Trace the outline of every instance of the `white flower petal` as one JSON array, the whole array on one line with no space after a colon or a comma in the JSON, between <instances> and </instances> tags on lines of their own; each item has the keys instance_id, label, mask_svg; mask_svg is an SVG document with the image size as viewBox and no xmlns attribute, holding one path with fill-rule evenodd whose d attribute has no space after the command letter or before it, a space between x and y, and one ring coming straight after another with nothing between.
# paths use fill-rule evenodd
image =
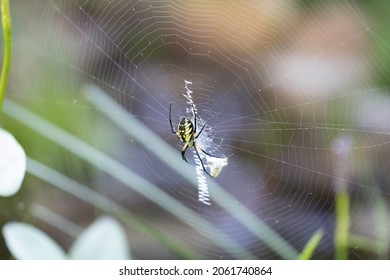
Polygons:
<instances>
[{"instance_id":1,"label":"white flower petal","mask_svg":"<svg viewBox=\"0 0 390 280\"><path fill-rule=\"evenodd\" d=\"M21 186L24 176L26 169L26 156L24 151L20 144L16 140L10 133L0 128L0 196L10 196L14 194L18 191Z\"/></svg>"},{"instance_id":2,"label":"white flower petal","mask_svg":"<svg viewBox=\"0 0 390 280\"><path fill-rule=\"evenodd\" d=\"M119 223L114 219L110 217L102 217L96 221L80 234L71 248L68 255L73 259L84 259L95 260L99 259L103 260L126 259L130 259L130 254L125 232Z\"/></svg>"},{"instance_id":3,"label":"white flower petal","mask_svg":"<svg viewBox=\"0 0 390 280\"><path fill-rule=\"evenodd\" d=\"M66 254L58 244L45 233L39 229L29 224L18 222L8 222L3 228L3 235L7 246L11 253L16 259L23 260L42 260L65 259L67 258Z\"/></svg>"}]
</instances>

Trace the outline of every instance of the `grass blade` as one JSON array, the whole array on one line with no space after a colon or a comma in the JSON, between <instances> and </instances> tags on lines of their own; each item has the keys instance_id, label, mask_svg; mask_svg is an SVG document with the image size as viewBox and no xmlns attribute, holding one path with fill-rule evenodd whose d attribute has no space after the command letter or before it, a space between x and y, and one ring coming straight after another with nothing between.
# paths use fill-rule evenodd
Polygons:
<instances>
[{"instance_id":1,"label":"grass blade","mask_svg":"<svg viewBox=\"0 0 390 280\"><path fill-rule=\"evenodd\" d=\"M95 207L105 213L115 216L120 219L125 223L142 233L147 235L167 248L180 257L188 259L198 259L201 257L178 245L177 242L172 241L157 229L152 227L120 205L100 194L64 175L40 163L33 159L29 158L27 160L27 172L40 179L47 182L61 190ZM81 230L70 233L76 236Z\"/></svg>"},{"instance_id":2,"label":"grass blade","mask_svg":"<svg viewBox=\"0 0 390 280\"><path fill-rule=\"evenodd\" d=\"M318 246L320 241L322 238L324 234L323 230L321 229L320 229L316 231L305 246L300 255L299 259L302 260L307 260L311 259L314 253L314 252Z\"/></svg>"},{"instance_id":3,"label":"grass blade","mask_svg":"<svg viewBox=\"0 0 390 280\"><path fill-rule=\"evenodd\" d=\"M349 210L350 206L349 196L347 192L340 192L336 194L336 221L334 237L335 249L335 259L342 259L344 260L348 258L349 236L350 219L349 214Z\"/></svg>"}]
</instances>

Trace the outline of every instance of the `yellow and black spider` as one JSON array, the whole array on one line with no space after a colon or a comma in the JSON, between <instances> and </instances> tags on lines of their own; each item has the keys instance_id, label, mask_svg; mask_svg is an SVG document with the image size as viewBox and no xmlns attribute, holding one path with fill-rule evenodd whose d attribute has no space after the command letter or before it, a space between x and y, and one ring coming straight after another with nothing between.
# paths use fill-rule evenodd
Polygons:
<instances>
[{"instance_id":1,"label":"yellow and black spider","mask_svg":"<svg viewBox=\"0 0 390 280\"><path fill-rule=\"evenodd\" d=\"M192 108L193 114L193 122L185 116L181 119L178 125L178 131L175 131L172 124L171 113L171 105L170 103L169 112L169 120L172 132L179 138L181 142L185 143L182 149L181 154L184 161L188 162L185 156L187 149L192 147L196 150L196 154L202 165L203 169L208 175L212 177L207 171L199 154L198 149L207 155L213 157L217 157L210 154L205 151L197 144L195 140L199 137L206 125L206 122L197 134L197 116L194 109L194 105Z\"/></svg>"}]
</instances>

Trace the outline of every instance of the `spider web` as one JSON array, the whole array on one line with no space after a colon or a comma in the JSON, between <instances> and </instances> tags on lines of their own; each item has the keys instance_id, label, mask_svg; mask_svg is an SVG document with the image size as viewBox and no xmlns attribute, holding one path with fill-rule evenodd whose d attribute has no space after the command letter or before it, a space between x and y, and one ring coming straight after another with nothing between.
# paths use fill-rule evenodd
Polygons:
<instances>
[{"instance_id":1,"label":"spider web","mask_svg":"<svg viewBox=\"0 0 390 280\"><path fill-rule=\"evenodd\" d=\"M387 202L389 191L389 96L387 87L381 86L381 81L389 74L384 65L373 53L378 53L388 60L389 43L379 31L384 25L370 22L361 4L348 2L302 5L296 1L80 1L30 0L13 3L15 14L15 68L21 71L21 82L11 80L12 97L39 110L55 105L75 116L92 110L81 89L87 84L95 84L176 149L178 158L183 144L171 132L168 119L169 104L172 103L172 116L175 126L186 112L185 81L191 81L192 96L199 116L210 128L212 139L207 151L220 156L229 156L229 163L216 180L221 186L300 251L317 229L324 229L324 234L315 258L332 258L335 223L335 194L346 189L351 198L351 233L376 240L380 231L389 232L386 225L378 225L377 205L379 200ZM100 115L91 129L81 121L77 136L98 143L110 143L105 151L204 217L260 258L280 258L269 247L213 202L213 190L210 190L210 206L199 203L197 190L189 186L168 167L159 161L140 143ZM174 217L136 193L124 188L106 174L89 171L79 178L131 209L146 220L197 252L210 258L228 258L232 257L177 221ZM130 243L134 245L133 251L137 258L175 258L162 247L146 245L149 240L130 230ZM373 245L366 250L350 248L350 258L374 258ZM49 91L47 83L53 91L45 95L27 94L43 88ZM194 163L195 159L188 153L189 162ZM43 80L49 74L50 82ZM101 114L96 108L92 113Z\"/></svg>"}]
</instances>

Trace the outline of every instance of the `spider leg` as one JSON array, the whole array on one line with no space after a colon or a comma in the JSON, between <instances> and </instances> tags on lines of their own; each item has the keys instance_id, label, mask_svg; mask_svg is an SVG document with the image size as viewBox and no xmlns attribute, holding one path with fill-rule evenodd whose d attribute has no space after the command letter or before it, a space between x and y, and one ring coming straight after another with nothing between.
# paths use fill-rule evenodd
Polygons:
<instances>
[{"instance_id":1,"label":"spider leg","mask_svg":"<svg viewBox=\"0 0 390 280\"><path fill-rule=\"evenodd\" d=\"M173 127L171 116L171 105L170 103L169 112L169 120L172 132L175 134L176 134L176 132Z\"/></svg>"},{"instance_id":2,"label":"spider leg","mask_svg":"<svg viewBox=\"0 0 390 280\"><path fill-rule=\"evenodd\" d=\"M206 122L201 129L199 133L197 133L197 134L194 139L194 140L198 138L202 132L206 125Z\"/></svg>"},{"instance_id":3,"label":"spider leg","mask_svg":"<svg viewBox=\"0 0 390 280\"><path fill-rule=\"evenodd\" d=\"M206 169L202 160L200 156L196 146L198 145L195 145L193 146L196 152L197 156L199 159L203 168L204 172L211 177L212 177Z\"/></svg>"},{"instance_id":4,"label":"spider leg","mask_svg":"<svg viewBox=\"0 0 390 280\"><path fill-rule=\"evenodd\" d=\"M188 141L183 147L181 153L182 159L188 163L189 163L186 158L185 155L186 152L189 146L189 145Z\"/></svg>"},{"instance_id":5,"label":"spider leg","mask_svg":"<svg viewBox=\"0 0 390 280\"><path fill-rule=\"evenodd\" d=\"M196 147L202 151L202 152L211 157L218 158L224 158L222 157L216 156L211 154L207 152L198 145L199 144L194 143L194 148L196 145Z\"/></svg>"}]
</instances>

